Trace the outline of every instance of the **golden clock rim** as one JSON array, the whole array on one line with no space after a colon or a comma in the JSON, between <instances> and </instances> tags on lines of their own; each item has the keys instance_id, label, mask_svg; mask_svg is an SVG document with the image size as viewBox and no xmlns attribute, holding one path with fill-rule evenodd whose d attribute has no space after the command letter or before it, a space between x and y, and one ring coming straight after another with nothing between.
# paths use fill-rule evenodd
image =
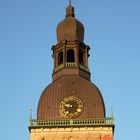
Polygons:
<instances>
[{"instance_id":1,"label":"golden clock rim","mask_svg":"<svg viewBox=\"0 0 140 140\"><path fill-rule=\"evenodd\" d=\"M65 117L74 118L78 116L82 113L84 106L83 101L77 97L75 96L68 96L64 98L63 98L60 103L59 108L60 115ZM68 100L66 102L70 100L72 100L76 101L77 103L77 101L81 103L82 104L81 109L81 111L75 114L69 113L71 114L67 115L63 112L65 111L62 111L62 107L60 106L62 106L62 102L66 101L64 100ZM72 99L70 99L70 98L71 98Z\"/></svg>"}]
</instances>

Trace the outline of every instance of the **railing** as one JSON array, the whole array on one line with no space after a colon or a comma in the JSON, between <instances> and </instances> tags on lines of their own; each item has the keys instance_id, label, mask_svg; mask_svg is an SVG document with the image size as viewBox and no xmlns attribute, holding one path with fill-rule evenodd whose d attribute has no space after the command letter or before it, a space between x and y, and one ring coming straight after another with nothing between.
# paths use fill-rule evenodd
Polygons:
<instances>
[{"instance_id":1,"label":"railing","mask_svg":"<svg viewBox=\"0 0 140 140\"><path fill-rule=\"evenodd\" d=\"M70 68L74 67L78 67L77 63L73 62L66 62L65 65L65 67Z\"/></svg>"},{"instance_id":2,"label":"railing","mask_svg":"<svg viewBox=\"0 0 140 140\"><path fill-rule=\"evenodd\" d=\"M84 65L80 64L79 67L84 70L89 71L89 69Z\"/></svg>"},{"instance_id":3,"label":"railing","mask_svg":"<svg viewBox=\"0 0 140 140\"><path fill-rule=\"evenodd\" d=\"M78 67L86 71L90 71L89 70L85 65L74 63L76 62L66 62L65 64L61 64L55 68L55 72L59 70L60 70L65 67L68 68L78 68Z\"/></svg>"},{"instance_id":4,"label":"railing","mask_svg":"<svg viewBox=\"0 0 140 140\"><path fill-rule=\"evenodd\" d=\"M55 68L55 72L63 68L64 66L64 64L61 64Z\"/></svg>"},{"instance_id":5,"label":"railing","mask_svg":"<svg viewBox=\"0 0 140 140\"><path fill-rule=\"evenodd\" d=\"M59 127L68 126L66 127L71 126L71 127L74 126L93 126L108 125L114 125L114 118L90 118L86 119L66 119L50 120L41 120L31 119L30 122L30 127L40 127L44 126L49 127Z\"/></svg>"}]
</instances>

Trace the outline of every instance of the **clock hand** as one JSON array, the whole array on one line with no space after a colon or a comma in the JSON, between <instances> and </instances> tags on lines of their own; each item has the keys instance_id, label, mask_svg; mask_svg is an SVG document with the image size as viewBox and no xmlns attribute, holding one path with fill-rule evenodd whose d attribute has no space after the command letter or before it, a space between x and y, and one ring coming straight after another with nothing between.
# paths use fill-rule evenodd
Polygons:
<instances>
[{"instance_id":1,"label":"clock hand","mask_svg":"<svg viewBox=\"0 0 140 140\"><path fill-rule=\"evenodd\" d=\"M65 104L65 106L69 108L71 105L69 104Z\"/></svg>"},{"instance_id":2,"label":"clock hand","mask_svg":"<svg viewBox=\"0 0 140 140\"><path fill-rule=\"evenodd\" d=\"M70 111L66 111L66 114L70 113L68 112Z\"/></svg>"},{"instance_id":3,"label":"clock hand","mask_svg":"<svg viewBox=\"0 0 140 140\"><path fill-rule=\"evenodd\" d=\"M71 108L72 108L72 105L70 104L65 104L66 107Z\"/></svg>"}]
</instances>

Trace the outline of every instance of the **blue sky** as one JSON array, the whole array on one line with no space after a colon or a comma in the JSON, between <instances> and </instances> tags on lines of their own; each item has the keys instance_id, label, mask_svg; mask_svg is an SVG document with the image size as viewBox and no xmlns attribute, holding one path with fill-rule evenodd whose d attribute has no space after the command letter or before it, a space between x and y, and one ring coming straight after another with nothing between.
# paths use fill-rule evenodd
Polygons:
<instances>
[{"instance_id":1,"label":"blue sky","mask_svg":"<svg viewBox=\"0 0 140 140\"><path fill-rule=\"evenodd\" d=\"M29 140L29 134L28 128L29 120L29 114L31 107L33 111L33 117L36 118L37 106L40 95L43 90L52 80L53 61L52 57L51 46L57 43L56 40L56 26L65 16L65 9L68 4L68 0L0 0L0 108L0 116L1 124L0 129L1 135L1 139L20 140ZM76 18L82 22L85 28L85 38L84 42L89 45L91 49L90 52L89 63L91 74L91 79L100 89L104 98L106 108L107 116L111 115L110 109L112 106L115 116L115 140L126 140L139 139L140 113L140 51L140 0L74 0L72 2L75 9Z\"/></svg>"}]
</instances>

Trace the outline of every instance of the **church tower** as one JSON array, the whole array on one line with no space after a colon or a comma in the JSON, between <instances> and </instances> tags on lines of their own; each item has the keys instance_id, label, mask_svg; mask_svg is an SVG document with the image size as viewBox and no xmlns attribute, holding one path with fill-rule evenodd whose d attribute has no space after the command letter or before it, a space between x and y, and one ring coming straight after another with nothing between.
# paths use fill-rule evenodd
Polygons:
<instances>
[{"instance_id":1,"label":"church tower","mask_svg":"<svg viewBox=\"0 0 140 140\"><path fill-rule=\"evenodd\" d=\"M109 117L106 117L105 106L103 98L101 93L97 86L90 81L90 72L88 64L88 60L90 47L84 43L84 27L82 23L75 18L74 8L70 3L66 9L66 15L65 19L58 24L57 29L57 44L52 46L53 55L54 63L54 67L52 75L52 83L45 88L41 95L38 103L37 114L37 119L33 119L30 116L30 124L29 128L30 134L30 140L113 140L114 126L114 120L113 116Z\"/></svg>"}]
</instances>

